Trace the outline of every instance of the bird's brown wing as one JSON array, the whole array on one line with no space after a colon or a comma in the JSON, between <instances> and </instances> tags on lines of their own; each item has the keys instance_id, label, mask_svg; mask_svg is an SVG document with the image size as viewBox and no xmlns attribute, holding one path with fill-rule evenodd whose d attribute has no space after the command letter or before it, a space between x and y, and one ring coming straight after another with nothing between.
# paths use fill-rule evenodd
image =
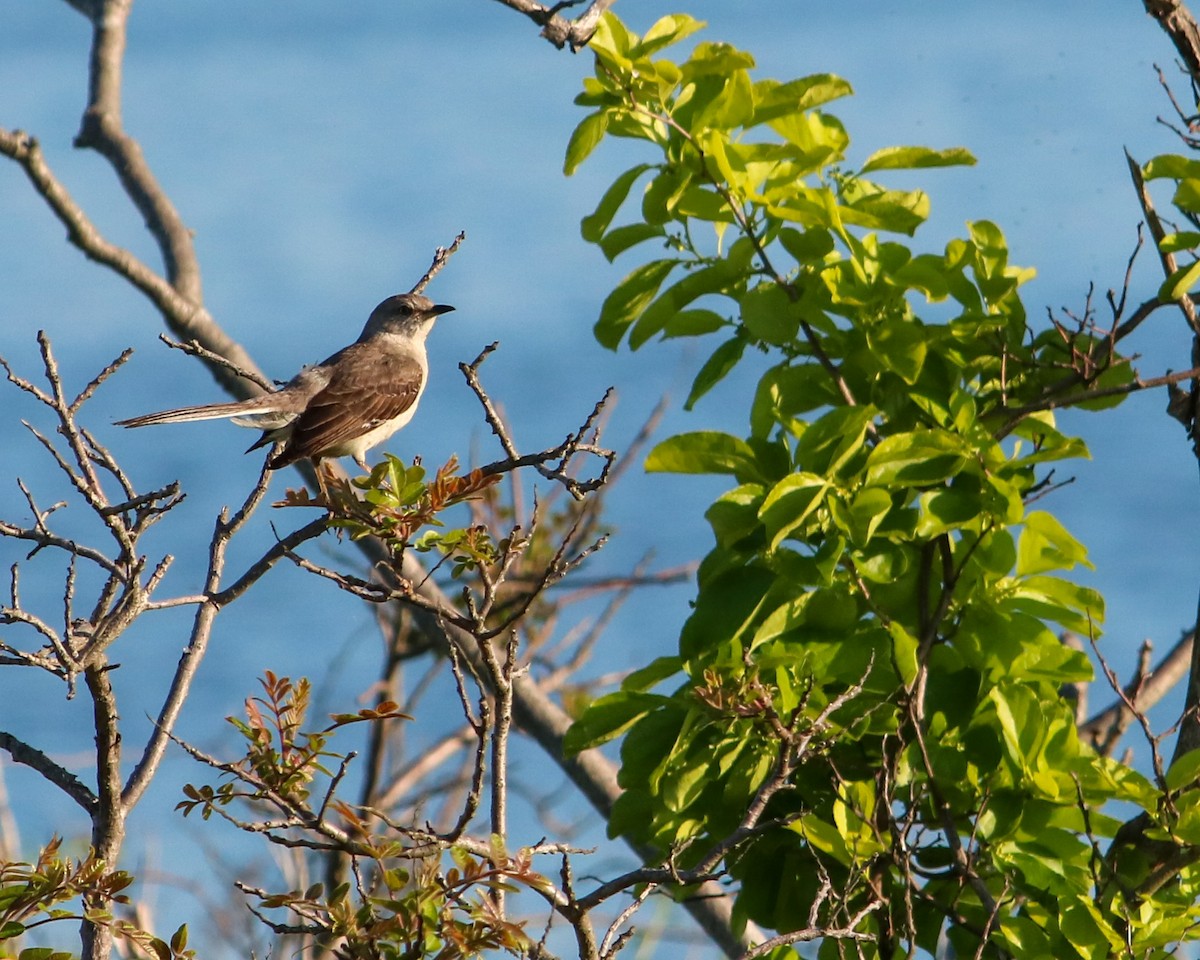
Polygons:
<instances>
[{"instance_id":1,"label":"bird's brown wing","mask_svg":"<svg viewBox=\"0 0 1200 960\"><path fill-rule=\"evenodd\" d=\"M415 358L382 352L375 346L365 349L363 344L354 344L329 360L333 373L328 384L311 399L303 413L295 420L285 449L269 461L270 468L276 469L306 458L318 458L387 422L398 418L418 401L425 373Z\"/></svg>"}]
</instances>

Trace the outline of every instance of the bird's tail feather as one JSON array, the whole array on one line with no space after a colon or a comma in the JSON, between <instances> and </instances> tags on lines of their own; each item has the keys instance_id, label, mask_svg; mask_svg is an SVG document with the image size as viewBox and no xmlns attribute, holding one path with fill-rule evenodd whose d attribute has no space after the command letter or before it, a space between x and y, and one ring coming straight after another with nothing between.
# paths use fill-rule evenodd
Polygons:
<instances>
[{"instance_id":1,"label":"bird's tail feather","mask_svg":"<svg viewBox=\"0 0 1200 960\"><path fill-rule=\"evenodd\" d=\"M254 406L243 400L224 403L199 405L162 411L132 418L116 421L117 425L130 428L152 425L229 418L247 418L246 426L253 425L257 419L279 412L269 405Z\"/></svg>"}]
</instances>

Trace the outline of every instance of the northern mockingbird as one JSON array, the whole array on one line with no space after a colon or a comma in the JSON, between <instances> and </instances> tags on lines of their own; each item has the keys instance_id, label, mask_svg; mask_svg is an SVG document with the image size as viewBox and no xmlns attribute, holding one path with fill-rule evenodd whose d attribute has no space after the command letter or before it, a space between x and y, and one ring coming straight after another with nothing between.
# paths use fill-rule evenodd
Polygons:
<instances>
[{"instance_id":1,"label":"northern mockingbird","mask_svg":"<svg viewBox=\"0 0 1200 960\"><path fill-rule=\"evenodd\" d=\"M427 380L428 368L425 340L437 317L455 308L434 303L424 296L410 293L389 297L373 310L358 340L318 364L306 367L279 390L248 400L177 408L116 422L125 427L227 418L236 425L261 429L263 434L246 452L279 441L285 445L268 459L267 468L275 470L307 457L318 467L320 459L350 455L365 472L369 469L364 459L365 453L411 421Z\"/></svg>"}]
</instances>

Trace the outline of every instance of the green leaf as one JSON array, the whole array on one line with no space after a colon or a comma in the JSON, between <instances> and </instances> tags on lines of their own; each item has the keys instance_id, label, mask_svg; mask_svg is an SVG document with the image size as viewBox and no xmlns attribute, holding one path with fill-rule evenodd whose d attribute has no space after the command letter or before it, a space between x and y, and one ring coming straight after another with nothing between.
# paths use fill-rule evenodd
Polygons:
<instances>
[{"instance_id":1,"label":"green leaf","mask_svg":"<svg viewBox=\"0 0 1200 960\"><path fill-rule=\"evenodd\" d=\"M1190 231L1183 231L1175 233L1167 234L1159 244L1159 249L1164 253L1174 253L1194 249L1200 245L1200 232Z\"/></svg>"},{"instance_id":2,"label":"green leaf","mask_svg":"<svg viewBox=\"0 0 1200 960\"><path fill-rule=\"evenodd\" d=\"M667 323L663 332L663 339L706 335L730 326L730 321L714 311L701 309L679 311Z\"/></svg>"},{"instance_id":3,"label":"green leaf","mask_svg":"<svg viewBox=\"0 0 1200 960\"><path fill-rule=\"evenodd\" d=\"M727 570L709 581L707 590L703 586L695 603L695 608L685 623L680 636L679 645L681 656L692 659L703 656L708 663L715 655L723 653L728 657L741 657L740 646L746 634L754 629L768 606L771 589L777 582L774 574L759 567L743 566Z\"/></svg>"},{"instance_id":4,"label":"green leaf","mask_svg":"<svg viewBox=\"0 0 1200 960\"><path fill-rule=\"evenodd\" d=\"M799 148L815 166L840 160L849 142L849 137L840 121L835 117L817 112L782 115L770 121L770 126L789 143Z\"/></svg>"},{"instance_id":5,"label":"green leaf","mask_svg":"<svg viewBox=\"0 0 1200 960\"><path fill-rule=\"evenodd\" d=\"M698 400L731 372L743 355L747 342L744 337L738 335L719 346L704 364L695 379L684 405L684 409L690 411Z\"/></svg>"},{"instance_id":6,"label":"green leaf","mask_svg":"<svg viewBox=\"0 0 1200 960\"><path fill-rule=\"evenodd\" d=\"M976 159L967 149L960 147L937 150L931 148L915 146L894 146L879 150L870 156L862 168L861 174L882 169L913 169L948 166L970 166L976 164Z\"/></svg>"},{"instance_id":7,"label":"green leaf","mask_svg":"<svg viewBox=\"0 0 1200 960\"><path fill-rule=\"evenodd\" d=\"M827 373L819 364L813 362L775 367L762 377L757 388L751 411L751 425L753 437L764 437L778 424L783 424L790 429L794 426L793 418L800 414L838 402L839 396Z\"/></svg>"},{"instance_id":8,"label":"green leaf","mask_svg":"<svg viewBox=\"0 0 1200 960\"><path fill-rule=\"evenodd\" d=\"M785 227L779 231L779 241L791 256L800 264L819 263L834 250L835 242L832 234L828 229L818 228L811 228L802 232L790 227Z\"/></svg>"},{"instance_id":9,"label":"green leaf","mask_svg":"<svg viewBox=\"0 0 1200 960\"><path fill-rule=\"evenodd\" d=\"M21 936L25 930L25 926L18 922L10 920L0 924L0 944L7 940L14 939ZM21 886L21 891L25 892L25 887Z\"/></svg>"},{"instance_id":10,"label":"green leaf","mask_svg":"<svg viewBox=\"0 0 1200 960\"><path fill-rule=\"evenodd\" d=\"M697 45L691 56L682 66L685 83L706 77L726 78L737 71L753 68L756 64L752 55L725 42L703 42Z\"/></svg>"},{"instance_id":11,"label":"green leaf","mask_svg":"<svg viewBox=\"0 0 1200 960\"><path fill-rule=\"evenodd\" d=\"M667 46L678 42L705 27L707 23L695 19L685 14L675 14L662 17L652 25L642 38L629 52L631 59L645 57Z\"/></svg>"},{"instance_id":12,"label":"green leaf","mask_svg":"<svg viewBox=\"0 0 1200 960\"><path fill-rule=\"evenodd\" d=\"M1200 161L1177 155L1161 155L1153 158L1143 166L1143 175L1146 180L1165 178L1180 180L1187 178L1200 178Z\"/></svg>"},{"instance_id":13,"label":"green leaf","mask_svg":"<svg viewBox=\"0 0 1200 960\"><path fill-rule=\"evenodd\" d=\"M705 512L705 517L711 526L718 545L722 547L730 547L759 529L761 525L757 515L765 492L761 484L743 484L717 498Z\"/></svg>"},{"instance_id":14,"label":"green leaf","mask_svg":"<svg viewBox=\"0 0 1200 960\"><path fill-rule=\"evenodd\" d=\"M569 140L563 166L564 175L570 176L601 141L608 126L609 116L608 111L600 110L586 116L574 130Z\"/></svg>"},{"instance_id":15,"label":"green leaf","mask_svg":"<svg viewBox=\"0 0 1200 960\"><path fill-rule=\"evenodd\" d=\"M849 460L862 449L868 425L878 412L874 407L866 405L851 407L838 407L824 414L805 429L796 446L795 461L808 471L816 474L835 476Z\"/></svg>"},{"instance_id":16,"label":"green leaf","mask_svg":"<svg viewBox=\"0 0 1200 960\"><path fill-rule=\"evenodd\" d=\"M622 252L648 239L666 236L663 226L638 222L614 228L604 235L598 242L599 247L607 259L611 262Z\"/></svg>"},{"instance_id":17,"label":"green leaf","mask_svg":"<svg viewBox=\"0 0 1200 960\"><path fill-rule=\"evenodd\" d=\"M867 474L869 483L879 486L926 486L943 482L958 473L966 462L966 452L963 441L955 435L943 431L930 429L898 434L885 438L873 450L867 460Z\"/></svg>"},{"instance_id":18,"label":"green leaf","mask_svg":"<svg viewBox=\"0 0 1200 960\"><path fill-rule=\"evenodd\" d=\"M1192 263L1176 269L1161 285L1158 294L1159 301L1168 302L1177 300L1186 295L1195 285L1200 278L1200 259Z\"/></svg>"},{"instance_id":19,"label":"green leaf","mask_svg":"<svg viewBox=\"0 0 1200 960\"><path fill-rule=\"evenodd\" d=\"M874 535L880 524L892 508L892 497L887 491L876 487L868 487L859 490L851 502L849 511L852 527L848 532L857 545L866 545Z\"/></svg>"},{"instance_id":20,"label":"green leaf","mask_svg":"<svg viewBox=\"0 0 1200 960\"><path fill-rule=\"evenodd\" d=\"M1095 902L1086 896L1079 896L1076 900L1060 904L1059 926L1063 934L1079 952L1081 956L1100 956L1119 955L1127 950L1127 942L1111 925L1109 918L1117 915L1102 913Z\"/></svg>"},{"instance_id":21,"label":"green leaf","mask_svg":"<svg viewBox=\"0 0 1200 960\"><path fill-rule=\"evenodd\" d=\"M683 308L701 296L725 291L741 274L743 266L730 258L726 258L692 272L662 292L656 300L645 309L637 319L629 336L630 348L636 350L652 337L662 332L670 320Z\"/></svg>"},{"instance_id":22,"label":"green leaf","mask_svg":"<svg viewBox=\"0 0 1200 960\"><path fill-rule=\"evenodd\" d=\"M679 434L660 442L647 457L644 469L651 472L729 474L758 479L758 471L752 448L742 440L729 434L712 431Z\"/></svg>"},{"instance_id":23,"label":"green leaf","mask_svg":"<svg viewBox=\"0 0 1200 960\"><path fill-rule=\"evenodd\" d=\"M1086 548L1071 536L1064 526L1052 515L1043 511L1034 511L1026 516L1024 526L1018 541L1016 573L1020 576L1044 573L1056 570L1066 570L1080 564L1090 568L1094 566L1088 561Z\"/></svg>"},{"instance_id":24,"label":"green leaf","mask_svg":"<svg viewBox=\"0 0 1200 960\"><path fill-rule=\"evenodd\" d=\"M786 344L794 339L799 329L799 319L787 294L779 285L771 282L764 282L750 290L742 297L740 303L742 320L752 337L776 345Z\"/></svg>"},{"instance_id":25,"label":"green leaf","mask_svg":"<svg viewBox=\"0 0 1200 960\"><path fill-rule=\"evenodd\" d=\"M1104 601L1102 596L1094 590L1060 578L1041 575L1028 577L1018 581L1008 602L1011 607L1042 619L1055 622L1068 629L1082 633L1095 632L1104 618Z\"/></svg>"},{"instance_id":26,"label":"green leaf","mask_svg":"<svg viewBox=\"0 0 1200 960\"><path fill-rule=\"evenodd\" d=\"M653 168L649 164L640 164L621 174L606 191L594 212L581 220L581 234L586 241L597 243L608 229L616 213L627 197L634 182L647 171Z\"/></svg>"},{"instance_id":27,"label":"green leaf","mask_svg":"<svg viewBox=\"0 0 1200 960\"><path fill-rule=\"evenodd\" d=\"M848 82L832 74L818 74L784 83L773 80L761 80L755 87L756 106L753 123L758 124L805 111L843 97L853 94L853 89Z\"/></svg>"},{"instance_id":28,"label":"green leaf","mask_svg":"<svg viewBox=\"0 0 1200 960\"><path fill-rule=\"evenodd\" d=\"M683 662L679 656L661 656L652 661L649 665L633 672L624 678L621 684L622 691L629 692L644 692L655 686L662 681L676 675L682 670Z\"/></svg>"},{"instance_id":29,"label":"green leaf","mask_svg":"<svg viewBox=\"0 0 1200 960\"><path fill-rule=\"evenodd\" d=\"M767 495L759 511L759 517L766 529L769 540L770 550L775 551L782 541L803 525L822 504L831 484L823 476L802 472L789 475L774 486Z\"/></svg>"},{"instance_id":30,"label":"green leaf","mask_svg":"<svg viewBox=\"0 0 1200 960\"><path fill-rule=\"evenodd\" d=\"M636 37L632 35L617 16L611 12L605 12L599 19L596 29L588 43L589 48L598 55L606 55L614 59L627 59Z\"/></svg>"},{"instance_id":31,"label":"green leaf","mask_svg":"<svg viewBox=\"0 0 1200 960\"><path fill-rule=\"evenodd\" d=\"M1193 749L1171 763L1165 777L1167 789L1173 791L1193 786L1200 777L1200 749Z\"/></svg>"},{"instance_id":32,"label":"green leaf","mask_svg":"<svg viewBox=\"0 0 1200 960\"><path fill-rule=\"evenodd\" d=\"M915 318L910 320L898 319L886 320L867 329L867 342L872 352L885 368L897 374L909 385L915 384L920 376L928 348L928 334L921 322Z\"/></svg>"},{"instance_id":33,"label":"green leaf","mask_svg":"<svg viewBox=\"0 0 1200 960\"><path fill-rule=\"evenodd\" d=\"M754 114L753 87L746 69L738 69L729 75L719 96L715 97L701 113L693 119L693 129L713 128L721 130L730 130L749 123Z\"/></svg>"},{"instance_id":34,"label":"green leaf","mask_svg":"<svg viewBox=\"0 0 1200 960\"><path fill-rule=\"evenodd\" d=\"M798 833L810 844L817 849L822 851L844 865L849 865L853 859L840 833L837 829L814 816L809 815L789 824L788 828Z\"/></svg>"},{"instance_id":35,"label":"green leaf","mask_svg":"<svg viewBox=\"0 0 1200 960\"><path fill-rule=\"evenodd\" d=\"M948 487L939 487L920 495L920 519L916 530L921 537L932 538L961 527L975 525L982 511L981 491L978 482L970 486L956 483Z\"/></svg>"},{"instance_id":36,"label":"green leaf","mask_svg":"<svg viewBox=\"0 0 1200 960\"><path fill-rule=\"evenodd\" d=\"M646 693L621 690L601 697L591 703L581 718L568 729L563 739L563 750L569 757L618 737L649 712L669 702L670 698Z\"/></svg>"},{"instance_id":37,"label":"green leaf","mask_svg":"<svg viewBox=\"0 0 1200 960\"><path fill-rule=\"evenodd\" d=\"M660 796L665 807L670 812L679 813L688 809L698 798L710 781L709 755L706 750L703 754L688 757L686 761L681 761L665 774L660 784Z\"/></svg>"},{"instance_id":38,"label":"green leaf","mask_svg":"<svg viewBox=\"0 0 1200 960\"><path fill-rule=\"evenodd\" d=\"M928 218L930 210L929 197L924 191L883 191L863 194L839 210L843 222L869 228L911 235Z\"/></svg>"},{"instance_id":39,"label":"green leaf","mask_svg":"<svg viewBox=\"0 0 1200 960\"><path fill-rule=\"evenodd\" d=\"M1182 210L1191 213L1200 212L1200 179L1193 177L1179 181L1171 202Z\"/></svg>"},{"instance_id":40,"label":"green leaf","mask_svg":"<svg viewBox=\"0 0 1200 960\"><path fill-rule=\"evenodd\" d=\"M610 293L602 306L600 316L594 328L594 335L601 344L615 350L628 328L652 300L667 277L679 261L673 260L656 260L639 266L629 273Z\"/></svg>"},{"instance_id":41,"label":"green leaf","mask_svg":"<svg viewBox=\"0 0 1200 960\"><path fill-rule=\"evenodd\" d=\"M679 198L691 182L692 172L680 166L668 165L659 171L647 186L642 198L641 211L644 222L653 225L662 225L671 220Z\"/></svg>"}]
</instances>

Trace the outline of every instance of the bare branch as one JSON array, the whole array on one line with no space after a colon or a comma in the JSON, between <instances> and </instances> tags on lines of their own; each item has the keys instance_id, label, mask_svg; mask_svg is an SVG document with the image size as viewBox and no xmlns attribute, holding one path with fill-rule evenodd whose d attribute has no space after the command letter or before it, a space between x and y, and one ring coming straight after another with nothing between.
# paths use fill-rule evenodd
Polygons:
<instances>
[{"instance_id":1,"label":"bare branch","mask_svg":"<svg viewBox=\"0 0 1200 960\"><path fill-rule=\"evenodd\" d=\"M55 762L42 752L9 733L0 730L0 748L6 751L15 762L31 767L53 784L61 789L90 816L94 813L98 801L96 795L90 790L75 776Z\"/></svg>"},{"instance_id":2,"label":"bare branch","mask_svg":"<svg viewBox=\"0 0 1200 960\"><path fill-rule=\"evenodd\" d=\"M479 469L485 477L531 466L548 479L561 483L576 500L583 500L586 495L603 487L608 481L610 471L616 459L615 451L597 446L598 434L597 423L613 393L612 387L608 389L579 427L557 446L536 454L521 455L506 426L479 380L478 371L482 363L499 345L494 342L483 350L471 364L460 363L459 368L484 409L485 419L506 454L506 459L493 462ZM603 462L599 474L582 482L569 472L572 459L580 453L599 457Z\"/></svg>"},{"instance_id":3,"label":"bare branch","mask_svg":"<svg viewBox=\"0 0 1200 960\"><path fill-rule=\"evenodd\" d=\"M1158 663L1149 668L1139 669L1137 676L1123 687L1123 696L1103 710L1093 715L1079 726L1080 737L1089 743L1099 752L1110 756L1125 729L1134 718L1134 711L1145 713L1167 695L1187 673L1192 654L1194 634L1190 632L1182 637Z\"/></svg>"},{"instance_id":4,"label":"bare branch","mask_svg":"<svg viewBox=\"0 0 1200 960\"><path fill-rule=\"evenodd\" d=\"M429 283L443 268L466 238L465 231L460 231L448 248L437 247L431 264L429 268L417 283L409 292L418 295L423 292Z\"/></svg>"},{"instance_id":5,"label":"bare branch","mask_svg":"<svg viewBox=\"0 0 1200 960\"><path fill-rule=\"evenodd\" d=\"M1200 27L1182 0L1143 0L1146 12L1155 19L1171 39L1184 62L1194 82L1200 83Z\"/></svg>"}]
</instances>

